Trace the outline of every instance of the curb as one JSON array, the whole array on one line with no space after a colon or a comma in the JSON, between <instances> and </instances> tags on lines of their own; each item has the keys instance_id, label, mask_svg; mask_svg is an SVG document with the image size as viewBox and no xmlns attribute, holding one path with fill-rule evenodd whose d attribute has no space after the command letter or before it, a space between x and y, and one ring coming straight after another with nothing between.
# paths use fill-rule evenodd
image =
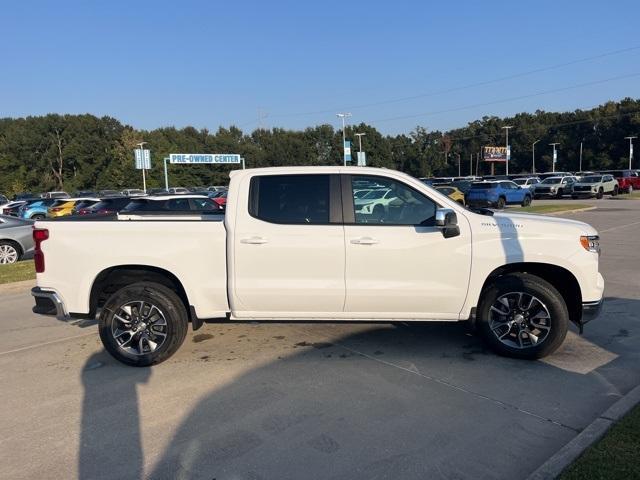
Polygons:
<instances>
[{"instance_id":1,"label":"curb","mask_svg":"<svg viewBox=\"0 0 640 480\"><path fill-rule=\"evenodd\" d=\"M638 385L616 402L597 418L572 440L563 447L530 475L527 478L527 480L550 480L555 479L568 467L576 460L591 446L603 437L610 428L633 408L640 403L640 385Z\"/></svg>"},{"instance_id":2,"label":"curb","mask_svg":"<svg viewBox=\"0 0 640 480\"><path fill-rule=\"evenodd\" d=\"M594 210L598 208L597 206L592 206L588 207L570 210L565 210L557 212L553 212L544 214L541 215L553 216L556 216L566 214L576 213L590 211Z\"/></svg>"},{"instance_id":3,"label":"curb","mask_svg":"<svg viewBox=\"0 0 640 480\"><path fill-rule=\"evenodd\" d=\"M29 280L0 284L0 294L5 293L12 293L23 290L28 290L36 285L36 279L31 279L33 280Z\"/></svg>"}]
</instances>

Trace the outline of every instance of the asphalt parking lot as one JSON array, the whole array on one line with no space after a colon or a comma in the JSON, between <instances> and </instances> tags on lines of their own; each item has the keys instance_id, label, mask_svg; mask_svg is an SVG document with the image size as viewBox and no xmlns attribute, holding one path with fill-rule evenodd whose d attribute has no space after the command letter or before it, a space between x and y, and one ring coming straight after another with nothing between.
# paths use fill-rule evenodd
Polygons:
<instances>
[{"instance_id":1,"label":"asphalt parking lot","mask_svg":"<svg viewBox=\"0 0 640 480\"><path fill-rule=\"evenodd\" d=\"M1 478L100 478L293 479L403 479L407 478L485 479L517 479L526 477L620 397L640 383L640 200L604 200L578 202L598 205L598 210L566 215L592 224L600 231L603 250L600 269L606 279L606 302L603 315L587 326L582 337L573 328L561 350L541 361L529 362L497 357L461 324L382 325L272 324L211 324L190 335L181 350L167 362L147 370L121 366L102 350L93 322L64 323L32 314L28 285L0 289L0 425Z\"/></svg>"}]
</instances>

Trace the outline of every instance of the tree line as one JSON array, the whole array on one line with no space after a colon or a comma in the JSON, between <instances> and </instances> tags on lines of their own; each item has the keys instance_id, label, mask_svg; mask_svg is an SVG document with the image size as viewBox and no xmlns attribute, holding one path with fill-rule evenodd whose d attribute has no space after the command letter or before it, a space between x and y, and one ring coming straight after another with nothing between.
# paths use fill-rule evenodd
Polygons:
<instances>
[{"instance_id":1,"label":"tree line","mask_svg":"<svg viewBox=\"0 0 640 480\"><path fill-rule=\"evenodd\" d=\"M135 169L133 151L138 143L144 141L152 156L152 168L148 173L148 188L164 186L163 158L171 153L235 153L244 156L247 167L342 164L342 131L330 125L320 125L297 131L275 128L244 132L237 127L219 128L216 132L188 127L179 129L171 127L147 131L135 129L109 116L47 114L49 115L0 119L0 192L10 195L25 191L116 189L141 187L141 173ZM577 171L579 166L580 145L582 141L582 170L624 168L628 166L628 141L623 138L640 133L640 100L627 98L617 102L608 102L593 109L568 112L550 112L520 113L508 118L486 116L463 127L445 132L418 126L410 134L384 135L374 127L365 123L347 126L346 137L355 139L354 133L364 133L363 144L369 166L397 169L415 176L487 174L491 167L478 158L483 146L505 144L504 126L511 126L509 137L511 148L510 173L530 172L532 168L532 144L536 142L536 172L551 170L552 142L559 142L557 170ZM237 166L213 165L169 165L170 185L175 186L202 186L227 183L228 172ZM634 167L640 168L640 160Z\"/></svg>"}]
</instances>

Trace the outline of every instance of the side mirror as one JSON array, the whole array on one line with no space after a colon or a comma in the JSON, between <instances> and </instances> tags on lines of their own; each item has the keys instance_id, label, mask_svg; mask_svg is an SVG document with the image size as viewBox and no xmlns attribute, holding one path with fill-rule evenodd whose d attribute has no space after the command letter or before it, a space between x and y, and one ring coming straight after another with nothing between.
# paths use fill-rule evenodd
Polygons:
<instances>
[{"instance_id":1,"label":"side mirror","mask_svg":"<svg viewBox=\"0 0 640 480\"><path fill-rule=\"evenodd\" d=\"M454 210L447 208L441 208L436 210L435 221L435 226L442 229L442 233L444 238L448 238L453 237L460 235L460 230L458 226L457 216Z\"/></svg>"},{"instance_id":2,"label":"side mirror","mask_svg":"<svg viewBox=\"0 0 640 480\"><path fill-rule=\"evenodd\" d=\"M441 227L445 228L457 226L457 216L454 210L446 208L441 208L436 210L435 221L436 227Z\"/></svg>"}]
</instances>

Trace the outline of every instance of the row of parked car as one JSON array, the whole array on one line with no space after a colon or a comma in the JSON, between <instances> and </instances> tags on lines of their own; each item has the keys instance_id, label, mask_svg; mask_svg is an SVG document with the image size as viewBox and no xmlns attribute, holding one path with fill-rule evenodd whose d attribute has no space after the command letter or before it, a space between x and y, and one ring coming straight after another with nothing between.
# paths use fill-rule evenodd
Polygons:
<instances>
[{"instance_id":1,"label":"row of parked car","mask_svg":"<svg viewBox=\"0 0 640 480\"><path fill-rule=\"evenodd\" d=\"M48 192L38 196L21 194L15 196L12 202L0 195L0 215L7 215L24 219L37 220L73 215L102 214L112 214L127 208L131 209L135 208L160 211L182 211L204 210L219 211L225 208L227 191L225 187L211 187L199 190L195 193L188 189L178 187L167 190L151 190L148 194L141 190L130 189L122 191L106 190L95 192L76 192L73 197L65 192Z\"/></svg>"},{"instance_id":2,"label":"row of parked car","mask_svg":"<svg viewBox=\"0 0 640 480\"><path fill-rule=\"evenodd\" d=\"M469 177L452 177L424 178L423 181L469 207L494 207L501 208L509 204L530 205L533 199L548 198L602 198L606 195L616 196L620 193L630 193L640 187L640 173L636 170L614 170L595 172L549 172L538 175L524 175Z\"/></svg>"}]
</instances>

